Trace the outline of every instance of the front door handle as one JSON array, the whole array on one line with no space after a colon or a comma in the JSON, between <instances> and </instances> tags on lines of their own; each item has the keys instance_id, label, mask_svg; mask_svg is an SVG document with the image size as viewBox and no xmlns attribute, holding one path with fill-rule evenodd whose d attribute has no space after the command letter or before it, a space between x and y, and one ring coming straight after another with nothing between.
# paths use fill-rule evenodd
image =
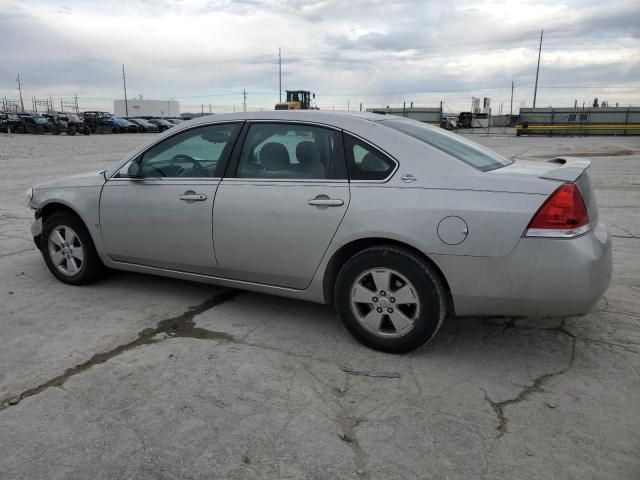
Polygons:
<instances>
[{"instance_id":1,"label":"front door handle","mask_svg":"<svg viewBox=\"0 0 640 480\"><path fill-rule=\"evenodd\" d=\"M308 202L309 205L321 207L336 207L344 205L344 201L340 199L334 199L330 198L326 195L319 195L313 199L310 199Z\"/></svg>"},{"instance_id":2,"label":"front door handle","mask_svg":"<svg viewBox=\"0 0 640 480\"><path fill-rule=\"evenodd\" d=\"M203 201L207 199L207 196L203 194L199 194L194 192L195 191L188 191L178 197L180 200L185 201L191 202L194 201Z\"/></svg>"}]
</instances>

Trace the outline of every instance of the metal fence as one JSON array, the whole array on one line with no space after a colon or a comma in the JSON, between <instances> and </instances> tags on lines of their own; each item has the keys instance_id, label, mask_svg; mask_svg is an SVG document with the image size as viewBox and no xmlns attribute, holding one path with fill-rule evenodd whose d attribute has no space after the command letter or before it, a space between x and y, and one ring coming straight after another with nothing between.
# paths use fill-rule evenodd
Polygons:
<instances>
[{"instance_id":1,"label":"metal fence","mask_svg":"<svg viewBox=\"0 0 640 480\"><path fill-rule=\"evenodd\" d=\"M590 107L588 108L521 108L518 129L518 134L550 134L573 135L635 135L640 134L640 107Z\"/></svg>"}]
</instances>

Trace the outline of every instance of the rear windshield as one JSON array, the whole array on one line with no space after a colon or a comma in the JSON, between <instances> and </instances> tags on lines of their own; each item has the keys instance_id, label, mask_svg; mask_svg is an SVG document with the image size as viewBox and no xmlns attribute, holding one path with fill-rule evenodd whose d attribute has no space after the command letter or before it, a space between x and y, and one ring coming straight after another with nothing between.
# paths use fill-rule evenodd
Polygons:
<instances>
[{"instance_id":1,"label":"rear windshield","mask_svg":"<svg viewBox=\"0 0 640 480\"><path fill-rule=\"evenodd\" d=\"M484 171L494 170L513 163L514 162L486 148L459 135L451 133L441 129L425 125L416 121L401 119L380 120L380 123L419 140L450 155L479 170Z\"/></svg>"}]
</instances>

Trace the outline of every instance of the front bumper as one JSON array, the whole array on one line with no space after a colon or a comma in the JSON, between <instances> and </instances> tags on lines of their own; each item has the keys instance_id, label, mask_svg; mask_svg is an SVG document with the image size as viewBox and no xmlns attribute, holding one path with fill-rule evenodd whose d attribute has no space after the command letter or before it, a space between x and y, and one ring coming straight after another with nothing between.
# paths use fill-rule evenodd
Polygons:
<instances>
[{"instance_id":1,"label":"front bumper","mask_svg":"<svg viewBox=\"0 0 640 480\"><path fill-rule=\"evenodd\" d=\"M451 288L456 314L461 315L557 316L565 316L585 314L598 302L610 284L612 269L612 252L611 239L605 226L599 223L588 233L578 238L568 239L522 238L510 256L497 258L480 257L440 256L434 259L441 268Z\"/></svg>"},{"instance_id":2,"label":"front bumper","mask_svg":"<svg viewBox=\"0 0 640 480\"><path fill-rule=\"evenodd\" d=\"M40 236L42 232L42 217L35 219L30 228L32 236L33 238Z\"/></svg>"},{"instance_id":3,"label":"front bumper","mask_svg":"<svg viewBox=\"0 0 640 480\"><path fill-rule=\"evenodd\" d=\"M40 240L42 232L43 225L42 224L42 218L40 217L35 219L30 228L33 239L35 244L38 249L41 249L41 245Z\"/></svg>"}]
</instances>

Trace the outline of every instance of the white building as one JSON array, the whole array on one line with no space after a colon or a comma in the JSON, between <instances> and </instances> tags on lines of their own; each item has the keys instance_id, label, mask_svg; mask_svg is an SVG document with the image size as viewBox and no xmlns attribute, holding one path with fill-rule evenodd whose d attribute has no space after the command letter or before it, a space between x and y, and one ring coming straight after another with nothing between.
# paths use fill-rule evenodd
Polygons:
<instances>
[{"instance_id":1,"label":"white building","mask_svg":"<svg viewBox=\"0 0 640 480\"><path fill-rule=\"evenodd\" d=\"M148 116L155 117L176 117L180 116L180 102L173 100L159 100L137 99L128 99L125 105L125 100L114 100L114 114L118 117L144 117Z\"/></svg>"}]
</instances>

